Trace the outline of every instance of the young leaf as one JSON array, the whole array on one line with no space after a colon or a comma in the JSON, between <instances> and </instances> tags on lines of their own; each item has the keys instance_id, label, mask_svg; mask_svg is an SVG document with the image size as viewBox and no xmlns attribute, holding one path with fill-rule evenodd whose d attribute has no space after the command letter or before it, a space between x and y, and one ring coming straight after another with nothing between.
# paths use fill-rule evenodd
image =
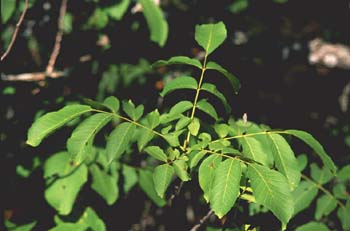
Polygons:
<instances>
[{"instance_id":1,"label":"young leaf","mask_svg":"<svg viewBox=\"0 0 350 231\"><path fill-rule=\"evenodd\" d=\"M333 176L329 169L324 167L321 169L316 165L318 164L312 163L310 167L311 173L311 178L322 185L330 181L333 177Z\"/></svg>"},{"instance_id":2,"label":"young leaf","mask_svg":"<svg viewBox=\"0 0 350 231\"><path fill-rule=\"evenodd\" d=\"M278 172L257 164L249 164L248 169L248 176L251 182L251 186L253 190L253 194L256 200L259 204L263 205L273 212L273 213L283 224L287 224L293 214L294 208L293 198L290 192L288 185L287 180L284 175Z\"/></svg>"},{"instance_id":3,"label":"young leaf","mask_svg":"<svg viewBox=\"0 0 350 231\"><path fill-rule=\"evenodd\" d=\"M230 211L234 204L238 196L241 176L241 165L239 161L235 159L228 159L223 162L219 164L219 166L215 169L214 173L214 177L212 185L212 188L210 196L210 201L211 207L216 215L221 219L225 215Z\"/></svg>"},{"instance_id":4,"label":"young leaf","mask_svg":"<svg viewBox=\"0 0 350 231\"><path fill-rule=\"evenodd\" d=\"M153 174L153 178L155 189L157 193L157 195L161 197L162 198L164 198L164 195L172 179L173 173L174 175L174 171L173 167L168 164L162 164L164 165L160 165L155 168Z\"/></svg>"},{"instance_id":5,"label":"young leaf","mask_svg":"<svg viewBox=\"0 0 350 231\"><path fill-rule=\"evenodd\" d=\"M214 171L221 162L222 157L218 155L211 155L204 160L201 165L200 165L198 174L199 182L200 186L204 193L204 198L205 198L208 203L209 201L209 197L211 193L213 178L214 180Z\"/></svg>"},{"instance_id":6,"label":"young leaf","mask_svg":"<svg viewBox=\"0 0 350 231\"><path fill-rule=\"evenodd\" d=\"M313 136L308 133L304 131L296 130L286 130L285 133L292 135L302 140L303 141L313 149L319 156L323 162L323 164L327 167L334 173L336 172L336 167L334 163L330 157L325 151L322 146Z\"/></svg>"},{"instance_id":7,"label":"young leaf","mask_svg":"<svg viewBox=\"0 0 350 231\"><path fill-rule=\"evenodd\" d=\"M166 201L162 198L158 196L157 192L155 191L155 187L153 179L152 171L140 169L139 172L139 184L141 188L147 195L158 207L162 207L166 205Z\"/></svg>"},{"instance_id":8,"label":"young leaf","mask_svg":"<svg viewBox=\"0 0 350 231\"><path fill-rule=\"evenodd\" d=\"M83 114L92 110L90 106L82 105L69 105L55 112L51 112L46 114L35 121L32 125L28 131L28 135L26 143L34 147L38 146L42 140L54 131L67 123L73 119Z\"/></svg>"},{"instance_id":9,"label":"young leaf","mask_svg":"<svg viewBox=\"0 0 350 231\"><path fill-rule=\"evenodd\" d=\"M238 140L241 145L242 145L243 151L243 155L260 163L266 166L268 165L268 158L262 146L261 142L260 142L254 137L243 137Z\"/></svg>"},{"instance_id":10,"label":"young leaf","mask_svg":"<svg viewBox=\"0 0 350 231\"><path fill-rule=\"evenodd\" d=\"M164 162L167 162L167 157L165 153L164 153L162 149L157 146L150 146L146 148L145 147L144 151L156 159Z\"/></svg>"},{"instance_id":11,"label":"young leaf","mask_svg":"<svg viewBox=\"0 0 350 231\"><path fill-rule=\"evenodd\" d=\"M269 133L268 136L271 141L271 143L272 151L277 168L282 174L286 176L290 188L293 189L297 187L300 181L301 175L299 168L298 162L291 148L287 142L281 135L277 134L273 134Z\"/></svg>"},{"instance_id":12,"label":"young leaf","mask_svg":"<svg viewBox=\"0 0 350 231\"><path fill-rule=\"evenodd\" d=\"M201 90L207 91L215 96L219 99L220 99L224 106L226 111L229 113L231 112L231 108L228 103L226 97L218 90L214 84L207 83L203 83L202 87L201 85Z\"/></svg>"},{"instance_id":13,"label":"young leaf","mask_svg":"<svg viewBox=\"0 0 350 231\"><path fill-rule=\"evenodd\" d=\"M193 136L197 136L200 128L200 122L198 118L193 118L193 119L189 125L188 128L190 132Z\"/></svg>"},{"instance_id":14,"label":"young leaf","mask_svg":"<svg viewBox=\"0 0 350 231\"><path fill-rule=\"evenodd\" d=\"M92 176L92 182L91 186L93 190L97 192L107 203L109 205L110 205L114 204L117 199L119 195L118 181L119 175L117 171L114 175L109 175L107 172L103 171L95 164L93 164L90 168L90 172Z\"/></svg>"},{"instance_id":15,"label":"young leaf","mask_svg":"<svg viewBox=\"0 0 350 231\"><path fill-rule=\"evenodd\" d=\"M296 231L329 231L329 228L325 225L322 223L314 222L310 222L308 223L298 227L297 229L296 227Z\"/></svg>"},{"instance_id":16,"label":"young leaf","mask_svg":"<svg viewBox=\"0 0 350 231\"><path fill-rule=\"evenodd\" d=\"M174 56L176 57L172 57L168 60L160 60L153 64L152 67L162 66L165 65L182 64L194 66L200 69L202 68L202 66L199 60L191 58L184 56Z\"/></svg>"},{"instance_id":17,"label":"young leaf","mask_svg":"<svg viewBox=\"0 0 350 231\"><path fill-rule=\"evenodd\" d=\"M312 202L315 198L317 196L318 190L313 183L306 181L302 181L294 191L292 192L294 204L294 215L298 214L301 211L309 207Z\"/></svg>"},{"instance_id":18,"label":"young leaf","mask_svg":"<svg viewBox=\"0 0 350 231\"><path fill-rule=\"evenodd\" d=\"M111 119L113 115L103 113L99 113L89 117L85 120L75 129L70 137L67 141L67 148L72 157L78 164L85 159L88 152L88 143L92 141L99 130L103 128Z\"/></svg>"},{"instance_id":19,"label":"young leaf","mask_svg":"<svg viewBox=\"0 0 350 231\"><path fill-rule=\"evenodd\" d=\"M168 25L160 8L157 6L155 4L152 0L140 0L140 2L142 6L142 10L150 30L150 39L154 42L158 43L160 45L159 46L163 47L167 39L168 35Z\"/></svg>"},{"instance_id":20,"label":"young leaf","mask_svg":"<svg viewBox=\"0 0 350 231\"><path fill-rule=\"evenodd\" d=\"M126 149L134 133L135 128L135 124L125 122L119 125L112 131L107 140L106 149L106 153L108 161L109 162L110 162L114 159L118 159L123 153Z\"/></svg>"},{"instance_id":21,"label":"young leaf","mask_svg":"<svg viewBox=\"0 0 350 231\"><path fill-rule=\"evenodd\" d=\"M77 166L70 163L70 156L68 152L61 152L54 155L47 159L44 165L44 176L45 178L57 176L58 178L46 183L48 186L45 191L45 198L50 205L57 210L59 214L64 215L68 215L71 211L76 198L79 192L81 187L86 183L87 179L88 173L86 165L81 165Z\"/></svg>"},{"instance_id":22,"label":"young leaf","mask_svg":"<svg viewBox=\"0 0 350 231\"><path fill-rule=\"evenodd\" d=\"M182 77L178 77L166 84L163 90L160 94L163 97L172 92L173 91L180 89L192 89L196 90L198 85L196 79L192 78L194 77L184 76L180 76Z\"/></svg>"},{"instance_id":23,"label":"young leaf","mask_svg":"<svg viewBox=\"0 0 350 231\"><path fill-rule=\"evenodd\" d=\"M103 105L104 105L108 108L114 113L117 113L119 109L120 105L120 104L119 100L115 97L114 96L110 96L108 97L103 101Z\"/></svg>"},{"instance_id":24,"label":"young leaf","mask_svg":"<svg viewBox=\"0 0 350 231\"><path fill-rule=\"evenodd\" d=\"M336 199L332 196L325 194L318 198L316 204L315 218L316 220L320 220L323 216L327 216L328 215L337 207L337 203Z\"/></svg>"},{"instance_id":25,"label":"young leaf","mask_svg":"<svg viewBox=\"0 0 350 231\"><path fill-rule=\"evenodd\" d=\"M185 160L176 160L173 162L173 166L176 174L182 181L189 181L190 179L190 178L187 172L187 164Z\"/></svg>"},{"instance_id":26,"label":"young leaf","mask_svg":"<svg viewBox=\"0 0 350 231\"><path fill-rule=\"evenodd\" d=\"M229 72L224 68L220 65L212 61L211 61L207 63L206 68L206 69L211 70L215 70L219 72L225 76L229 81L235 93L236 94L237 94L241 86L240 82L237 77L232 74Z\"/></svg>"},{"instance_id":27,"label":"young leaf","mask_svg":"<svg viewBox=\"0 0 350 231\"><path fill-rule=\"evenodd\" d=\"M218 120L218 116L216 111L214 107L208 102L206 101L208 100L203 99L199 101L196 106L198 109L204 112L216 120Z\"/></svg>"},{"instance_id":28,"label":"young leaf","mask_svg":"<svg viewBox=\"0 0 350 231\"><path fill-rule=\"evenodd\" d=\"M195 29L195 39L200 46L206 51L206 55L208 55L211 53L218 47L223 43L227 36L227 33L226 28L223 22L219 22L215 24L209 24L197 25Z\"/></svg>"},{"instance_id":29,"label":"young leaf","mask_svg":"<svg viewBox=\"0 0 350 231\"><path fill-rule=\"evenodd\" d=\"M123 109L128 116L133 120L136 121L141 118L142 115L144 110L144 106L142 104L136 107L135 106L131 100L127 101L123 101Z\"/></svg>"}]
</instances>

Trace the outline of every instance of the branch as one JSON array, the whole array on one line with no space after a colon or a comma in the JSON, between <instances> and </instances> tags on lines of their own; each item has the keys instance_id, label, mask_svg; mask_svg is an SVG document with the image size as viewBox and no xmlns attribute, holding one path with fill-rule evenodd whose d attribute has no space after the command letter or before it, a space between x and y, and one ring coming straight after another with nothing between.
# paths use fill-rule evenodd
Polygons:
<instances>
[{"instance_id":1,"label":"branch","mask_svg":"<svg viewBox=\"0 0 350 231\"><path fill-rule=\"evenodd\" d=\"M2 54L1 59L2 62L7 56L10 52L15 42L17 35L19 31L19 29L24 19L26 13L28 9L28 0L25 0L25 3L23 11L20 17L18 22L17 22L15 30L13 34L9 45L6 51Z\"/></svg>"},{"instance_id":2,"label":"branch","mask_svg":"<svg viewBox=\"0 0 350 231\"><path fill-rule=\"evenodd\" d=\"M203 224L203 223L207 221L213 213L213 210L209 210L209 212L201 219L200 219L199 223L192 227L190 231L197 231Z\"/></svg>"},{"instance_id":3,"label":"branch","mask_svg":"<svg viewBox=\"0 0 350 231\"><path fill-rule=\"evenodd\" d=\"M54 69L55 64L58 56L60 52L61 44L63 33L63 23L64 17L66 13L67 7L67 1L69 0L62 0L60 11L57 24L58 24L58 30L56 35L54 47L49 60L48 64L46 68L46 73L52 73Z\"/></svg>"},{"instance_id":4,"label":"branch","mask_svg":"<svg viewBox=\"0 0 350 231\"><path fill-rule=\"evenodd\" d=\"M58 78L66 75L65 74L64 72L53 72L49 73L43 72L35 72L33 73L24 73L16 75L15 74L11 75L1 74L1 80L4 81L23 81L27 82L36 81L41 81L46 79L46 77L54 78Z\"/></svg>"}]
</instances>

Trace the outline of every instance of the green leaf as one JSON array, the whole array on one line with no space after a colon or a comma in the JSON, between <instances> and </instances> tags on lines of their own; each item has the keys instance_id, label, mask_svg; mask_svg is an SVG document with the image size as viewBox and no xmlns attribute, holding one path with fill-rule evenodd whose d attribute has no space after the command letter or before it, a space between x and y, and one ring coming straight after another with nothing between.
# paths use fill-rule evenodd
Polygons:
<instances>
[{"instance_id":1,"label":"green leaf","mask_svg":"<svg viewBox=\"0 0 350 231\"><path fill-rule=\"evenodd\" d=\"M294 191L292 192L294 204L294 215L298 214L301 211L309 207L312 202L315 198L317 196L318 190L313 183L306 181L302 181Z\"/></svg>"},{"instance_id":2,"label":"green leaf","mask_svg":"<svg viewBox=\"0 0 350 231\"><path fill-rule=\"evenodd\" d=\"M110 109L113 113L117 113L119 110L120 104L119 100L115 97L114 96L110 96L108 97L103 101L103 105Z\"/></svg>"},{"instance_id":3,"label":"green leaf","mask_svg":"<svg viewBox=\"0 0 350 231\"><path fill-rule=\"evenodd\" d=\"M72 223L66 222L68 223L61 223L54 227L49 230L50 231L72 231L70 230L79 231L84 231L86 230L86 226L83 224L76 223Z\"/></svg>"},{"instance_id":4,"label":"green leaf","mask_svg":"<svg viewBox=\"0 0 350 231\"><path fill-rule=\"evenodd\" d=\"M240 181L242 172L241 169L241 165L239 161L235 159L228 159L223 162L221 162L214 172L214 177L212 185L212 188L210 196L210 201L211 207L216 215L221 219L225 215L230 211L234 204L237 198L239 193Z\"/></svg>"},{"instance_id":5,"label":"green leaf","mask_svg":"<svg viewBox=\"0 0 350 231\"><path fill-rule=\"evenodd\" d=\"M185 131L183 130L178 130L180 131L171 132L173 133L164 134L163 137L169 144L170 146L175 147L179 146L180 145L179 142L179 137L178 139L179 135L180 135Z\"/></svg>"},{"instance_id":6,"label":"green leaf","mask_svg":"<svg viewBox=\"0 0 350 231\"><path fill-rule=\"evenodd\" d=\"M190 179L190 178L187 172L187 164L185 160L176 160L173 162L173 166L176 174L182 181L189 181Z\"/></svg>"},{"instance_id":7,"label":"green leaf","mask_svg":"<svg viewBox=\"0 0 350 231\"><path fill-rule=\"evenodd\" d=\"M224 68L220 65L215 62L211 61L206 64L206 69L211 70L215 70L219 72L225 76L229 81L235 93L236 95L241 87L240 80L239 82L238 78L229 72Z\"/></svg>"},{"instance_id":8,"label":"green leaf","mask_svg":"<svg viewBox=\"0 0 350 231\"><path fill-rule=\"evenodd\" d=\"M206 152L207 151L201 150L203 151L194 151L193 154L191 152L190 157L190 168L192 169L197 166L197 165L201 159L205 156Z\"/></svg>"},{"instance_id":9,"label":"green leaf","mask_svg":"<svg viewBox=\"0 0 350 231\"><path fill-rule=\"evenodd\" d=\"M180 102L174 105L170 110L169 114L180 114L192 108L193 107L193 103L189 101L180 101Z\"/></svg>"},{"instance_id":10,"label":"green leaf","mask_svg":"<svg viewBox=\"0 0 350 231\"><path fill-rule=\"evenodd\" d=\"M16 8L16 1L12 0L1 0L1 14L2 24L4 24L10 19Z\"/></svg>"},{"instance_id":11,"label":"green leaf","mask_svg":"<svg viewBox=\"0 0 350 231\"><path fill-rule=\"evenodd\" d=\"M142 104L136 107L135 106L131 100L127 101L123 101L122 103L124 112L133 120L136 121L141 118L142 114L143 116L144 106Z\"/></svg>"},{"instance_id":12,"label":"green leaf","mask_svg":"<svg viewBox=\"0 0 350 231\"><path fill-rule=\"evenodd\" d=\"M321 184L321 185L326 183L330 181L333 177L333 176L329 169L324 167L321 169L314 163L312 163L310 167L311 173L311 175L312 179Z\"/></svg>"},{"instance_id":13,"label":"green leaf","mask_svg":"<svg viewBox=\"0 0 350 231\"><path fill-rule=\"evenodd\" d=\"M268 136L271 141L272 151L277 168L282 174L286 176L290 188L293 189L297 187L300 181L301 175L298 162L291 148L287 142L281 135L268 133Z\"/></svg>"},{"instance_id":14,"label":"green leaf","mask_svg":"<svg viewBox=\"0 0 350 231\"><path fill-rule=\"evenodd\" d=\"M167 39L168 35L168 25L162 12L160 8L154 4L153 0L140 0L140 2L142 6L142 10L150 30L150 39L154 42L158 43L160 45L159 46L163 47Z\"/></svg>"},{"instance_id":15,"label":"green leaf","mask_svg":"<svg viewBox=\"0 0 350 231\"><path fill-rule=\"evenodd\" d=\"M336 198L341 199L345 199L345 200L349 197L349 193L347 191L346 185L341 183L339 183L334 186L332 192L333 190L333 194Z\"/></svg>"},{"instance_id":16,"label":"green leaf","mask_svg":"<svg viewBox=\"0 0 350 231\"><path fill-rule=\"evenodd\" d=\"M215 124L214 126L215 132L220 136L218 137L223 138L227 136L230 128L227 124Z\"/></svg>"},{"instance_id":17,"label":"green leaf","mask_svg":"<svg viewBox=\"0 0 350 231\"><path fill-rule=\"evenodd\" d=\"M168 164L162 164L164 165L160 165L155 168L153 174L153 178L155 189L157 193L157 195L161 197L162 198L164 198L164 195L168 187L171 182L174 171L173 167Z\"/></svg>"},{"instance_id":18,"label":"green leaf","mask_svg":"<svg viewBox=\"0 0 350 231\"><path fill-rule=\"evenodd\" d=\"M211 193L213 178L214 180L214 171L221 162L222 157L218 155L212 155L208 157L200 164L198 175L199 180L199 184L204 193L204 197L207 202L209 202L209 197Z\"/></svg>"},{"instance_id":19,"label":"green leaf","mask_svg":"<svg viewBox=\"0 0 350 231\"><path fill-rule=\"evenodd\" d=\"M89 18L85 25L84 24L83 29L92 29L101 30L106 27L109 21L108 14L102 9L97 7Z\"/></svg>"},{"instance_id":20,"label":"green leaf","mask_svg":"<svg viewBox=\"0 0 350 231\"><path fill-rule=\"evenodd\" d=\"M81 187L86 183L88 174L86 165L81 165L77 166L73 164L70 160L70 156L68 152L60 152L48 158L44 165L44 177L46 178L50 177L53 178L51 181L47 180L47 184L48 186L45 191L45 198L50 205L57 210L59 214L64 215L68 215L71 211L76 198L79 192Z\"/></svg>"},{"instance_id":21,"label":"green leaf","mask_svg":"<svg viewBox=\"0 0 350 231\"><path fill-rule=\"evenodd\" d=\"M310 222L308 223L298 227L296 230L297 231L329 231L329 228L325 225L321 223L315 222Z\"/></svg>"},{"instance_id":22,"label":"green leaf","mask_svg":"<svg viewBox=\"0 0 350 231\"><path fill-rule=\"evenodd\" d=\"M139 184L141 188L147 195L158 207L162 207L166 205L166 201L162 198L158 196L157 192L155 191L155 187L153 179L153 175L151 171L147 170L140 169L139 172Z\"/></svg>"},{"instance_id":23,"label":"green leaf","mask_svg":"<svg viewBox=\"0 0 350 231\"><path fill-rule=\"evenodd\" d=\"M189 125L188 128L191 134L191 135L196 136L197 136L200 128L200 122L198 118L193 118L193 119Z\"/></svg>"},{"instance_id":24,"label":"green leaf","mask_svg":"<svg viewBox=\"0 0 350 231\"><path fill-rule=\"evenodd\" d=\"M127 194L137 182L138 181L138 177L135 168L131 167L127 165L123 165L122 172L124 180L124 186L123 184L124 192Z\"/></svg>"},{"instance_id":25,"label":"green leaf","mask_svg":"<svg viewBox=\"0 0 350 231\"><path fill-rule=\"evenodd\" d=\"M343 182L348 181L346 180L350 180L350 165L348 165L344 166L341 170L338 171L337 175L337 179Z\"/></svg>"},{"instance_id":26,"label":"green leaf","mask_svg":"<svg viewBox=\"0 0 350 231\"><path fill-rule=\"evenodd\" d=\"M297 159L300 172L301 171L303 171L306 167L308 162L307 157L305 154L302 154L298 156Z\"/></svg>"},{"instance_id":27,"label":"green leaf","mask_svg":"<svg viewBox=\"0 0 350 231\"><path fill-rule=\"evenodd\" d=\"M343 230L350 230L350 218L349 220L350 214L350 201L349 196L346 204L345 207L339 207L338 211L337 212L337 216L339 219L342 225Z\"/></svg>"},{"instance_id":28,"label":"green leaf","mask_svg":"<svg viewBox=\"0 0 350 231\"><path fill-rule=\"evenodd\" d=\"M286 130L285 133L295 136L303 141L313 149L319 156L323 162L323 164L327 167L334 173L336 172L336 167L334 163L328 154L327 154L322 146L313 136L306 132L298 130Z\"/></svg>"},{"instance_id":29,"label":"green leaf","mask_svg":"<svg viewBox=\"0 0 350 231\"><path fill-rule=\"evenodd\" d=\"M92 182L91 186L93 190L97 192L107 203L109 205L111 205L115 203L119 195L118 180L119 176L118 172L117 172L112 175L110 175L106 172L102 170L95 164L93 164L90 168L90 172L92 176Z\"/></svg>"},{"instance_id":30,"label":"green leaf","mask_svg":"<svg viewBox=\"0 0 350 231\"><path fill-rule=\"evenodd\" d=\"M87 207L81 217L77 223L81 223L85 224L87 228L89 228L94 231L105 231L106 229L106 227L102 219L100 219L96 213L92 208L88 207Z\"/></svg>"},{"instance_id":31,"label":"green leaf","mask_svg":"<svg viewBox=\"0 0 350 231\"><path fill-rule=\"evenodd\" d=\"M184 56L174 56L176 57L172 57L168 60L160 60L156 62L151 66L154 67L162 66L166 65L181 64L182 64L194 66L200 69L202 69L202 66L199 60L192 58L191 58Z\"/></svg>"},{"instance_id":32,"label":"green leaf","mask_svg":"<svg viewBox=\"0 0 350 231\"><path fill-rule=\"evenodd\" d=\"M235 14L239 13L245 10L249 5L249 4L248 0L238 0L234 1L231 5L230 3L229 10L229 11Z\"/></svg>"},{"instance_id":33,"label":"green leaf","mask_svg":"<svg viewBox=\"0 0 350 231\"><path fill-rule=\"evenodd\" d=\"M231 112L231 108L228 103L226 97L218 90L214 84L207 83L203 83L202 87L201 85L201 90L207 91L215 96L219 99L220 99L224 106L226 111L229 113Z\"/></svg>"},{"instance_id":34,"label":"green leaf","mask_svg":"<svg viewBox=\"0 0 350 231\"><path fill-rule=\"evenodd\" d=\"M190 121L191 123L191 118L184 116L182 116L178 121L175 126L175 130L178 131L176 130L180 130L184 128L189 125Z\"/></svg>"},{"instance_id":35,"label":"green leaf","mask_svg":"<svg viewBox=\"0 0 350 231\"><path fill-rule=\"evenodd\" d=\"M146 148L145 147L144 151L156 159L164 162L167 162L167 157L166 155L160 147L156 146L150 146Z\"/></svg>"},{"instance_id":36,"label":"green leaf","mask_svg":"<svg viewBox=\"0 0 350 231\"><path fill-rule=\"evenodd\" d=\"M276 171L260 165L256 164L249 164L248 169L248 176L251 182L251 186L256 200L259 204L263 205L273 212L273 213L283 224L287 224L294 212L294 207L293 198L289 189L288 185L287 180L284 175Z\"/></svg>"},{"instance_id":37,"label":"green leaf","mask_svg":"<svg viewBox=\"0 0 350 231\"><path fill-rule=\"evenodd\" d=\"M223 43L227 36L227 33L225 25L223 22L219 22L215 24L210 24L196 25L195 30L195 39L200 46L206 51L207 56L211 53Z\"/></svg>"},{"instance_id":38,"label":"green leaf","mask_svg":"<svg viewBox=\"0 0 350 231\"><path fill-rule=\"evenodd\" d=\"M216 120L218 120L218 116L216 111L215 109L207 100L203 99L199 101L196 106L198 109L204 112Z\"/></svg>"},{"instance_id":39,"label":"green leaf","mask_svg":"<svg viewBox=\"0 0 350 231\"><path fill-rule=\"evenodd\" d=\"M72 157L78 164L85 159L88 154L88 149L89 149L88 145L92 142L95 136L98 132L100 130L112 119L111 115L103 113L99 113L89 117L80 124L73 132L70 137L67 141L67 148Z\"/></svg>"},{"instance_id":40,"label":"green leaf","mask_svg":"<svg viewBox=\"0 0 350 231\"><path fill-rule=\"evenodd\" d=\"M146 129L140 129L139 131L139 135L137 140L138 150L140 151L152 140L154 136L154 132L150 130ZM159 125L160 123L160 116L158 110L156 110L154 111L149 113L144 121L144 125L149 128L152 129L153 129Z\"/></svg>"},{"instance_id":41,"label":"green leaf","mask_svg":"<svg viewBox=\"0 0 350 231\"><path fill-rule=\"evenodd\" d=\"M266 166L269 162L268 161L268 157L264 150L262 146L262 143L254 137L243 137L239 139L238 140L241 145L242 145L243 151L243 155L260 163Z\"/></svg>"},{"instance_id":42,"label":"green leaf","mask_svg":"<svg viewBox=\"0 0 350 231\"><path fill-rule=\"evenodd\" d=\"M51 112L46 114L35 121L32 125L28 131L28 135L26 143L34 147L38 146L44 138L73 119L83 114L92 110L90 106L80 105L69 105L55 112Z\"/></svg>"},{"instance_id":43,"label":"green leaf","mask_svg":"<svg viewBox=\"0 0 350 231\"><path fill-rule=\"evenodd\" d=\"M135 125L131 123L125 122L119 125L112 131L107 140L106 149L106 153L108 161L110 163L113 159L117 159L123 154L127 147L130 141L131 140L135 130Z\"/></svg>"},{"instance_id":44,"label":"green leaf","mask_svg":"<svg viewBox=\"0 0 350 231\"><path fill-rule=\"evenodd\" d=\"M105 10L111 18L112 18L119 21L124 15L127 10L130 3L130 0L120 0L122 1L118 1L118 3L106 8Z\"/></svg>"},{"instance_id":45,"label":"green leaf","mask_svg":"<svg viewBox=\"0 0 350 231\"><path fill-rule=\"evenodd\" d=\"M320 220L323 216L326 216L330 214L337 206L337 202L335 198L334 197L327 194L325 194L318 198L316 204L315 218L316 220Z\"/></svg>"},{"instance_id":46,"label":"green leaf","mask_svg":"<svg viewBox=\"0 0 350 231\"><path fill-rule=\"evenodd\" d=\"M163 90L160 94L163 97L172 92L179 89L191 89L196 90L198 85L196 79L192 78L194 77L185 76L181 76L174 79L173 80L166 84Z\"/></svg>"},{"instance_id":47,"label":"green leaf","mask_svg":"<svg viewBox=\"0 0 350 231\"><path fill-rule=\"evenodd\" d=\"M8 220L6 220L5 219L4 224L7 229L7 230L12 231L29 231L34 230L32 229L36 226L37 222L38 221L35 221L25 224L18 225Z\"/></svg>"}]
</instances>

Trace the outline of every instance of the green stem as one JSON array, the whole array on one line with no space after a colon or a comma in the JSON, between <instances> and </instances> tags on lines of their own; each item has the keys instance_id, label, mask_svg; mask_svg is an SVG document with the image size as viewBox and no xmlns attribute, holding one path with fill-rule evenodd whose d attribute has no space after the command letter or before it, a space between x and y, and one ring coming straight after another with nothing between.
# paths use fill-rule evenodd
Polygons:
<instances>
[{"instance_id":1,"label":"green stem","mask_svg":"<svg viewBox=\"0 0 350 231\"><path fill-rule=\"evenodd\" d=\"M122 116L118 114L105 111L101 110L94 109L91 111L93 111L101 113L109 114L113 116L123 120L131 123L135 125L144 129L148 130L156 135L160 136L160 137L164 138L164 135L154 130L139 123L126 117Z\"/></svg>"},{"instance_id":2,"label":"green stem","mask_svg":"<svg viewBox=\"0 0 350 231\"><path fill-rule=\"evenodd\" d=\"M199 98L199 94L201 90L202 84L204 78L204 74L206 70L207 58L208 56L206 52L206 56L205 54L203 65L201 69L201 73L198 85L196 90L196 94L194 100L192 109L190 118L191 120L192 121L195 115L196 107L197 107L197 103ZM184 142L183 146L183 150L186 150L188 144L190 139L190 131L188 131L186 139Z\"/></svg>"},{"instance_id":3,"label":"green stem","mask_svg":"<svg viewBox=\"0 0 350 231\"><path fill-rule=\"evenodd\" d=\"M300 176L307 181L313 184L320 190L330 197L334 199L340 207L345 208L345 205L341 202L330 192L326 189L320 184L316 182L307 176L303 174Z\"/></svg>"}]
</instances>

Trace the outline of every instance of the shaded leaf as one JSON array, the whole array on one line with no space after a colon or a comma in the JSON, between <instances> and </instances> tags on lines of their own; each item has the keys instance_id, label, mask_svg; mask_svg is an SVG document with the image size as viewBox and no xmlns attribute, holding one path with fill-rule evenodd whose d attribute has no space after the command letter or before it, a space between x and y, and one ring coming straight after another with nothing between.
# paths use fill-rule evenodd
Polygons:
<instances>
[{"instance_id":1,"label":"shaded leaf","mask_svg":"<svg viewBox=\"0 0 350 231\"><path fill-rule=\"evenodd\" d=\"M139 172L139 184L141 188L147 195L158 207L162 207L166 205L166 201L162 198L158 196L157 192L155 191L155 187L153 179L153 175L151 171L147 170L144 170L140 169Z\"/></svg>"},{"instance_id":2,"label":"shaded leaf","mask_svg":"<svg viewBox=\"0 0 350 231\"><path fill-rule=\"evenodd\" d=\"M187 164L185 160L176 160L173 162L173 166L176 174L182 181L189 181L190 179L190 178L187 172Z\"/></svg>"},{"instance_id":3,"label":"shaded leaf","mask_svg":"<svg viewBox=\"0 0 350 231\"><path fill-rule=\"evenodd\" d=\"M209 202L209 197L211 193L213 178L214 180L214 172L217 167L221 162L222 157L218 155L212 155L208 157L200 164L198 175L199 180L199 184L204 193L204 197L207 202Z\"/></svg>"},{"instance_id":4,"label":"shaded leaf","mask_svg":"<svg viewBox=\"0 0 350 231\"><path fill-rule=\"evenodd\" d=\"M104 105L108 108L114 113L117 113L119 110L120 104L119 100L115 97L114 96L110 96L108 97L103 101L103 105Z\"/></svg>"},{"instance_id":5,"label":"shaded leaf","mask_svg":"<svg viewBox=\"0 0 350 231\"><path fill-rule=\"evenodd\" d=\"M303 225L296 228L296 231L329 231L328 227L325 225L321 223L315 222L310 222L308 223Z\"/></svg>"},{"instance_id":6,"label":"shaded leaf","mask_svg":"<svg viewBox=\"0 0 350 231\"><path fill-rule=\"evenodd\" d=\"M127 193L128 193L137 182L138 181L138 177L135 168L131 167L127 165L123 165L122 172L124 180L124 186L123 184L124 192Z\"/></svg>"},{"instance_id":7,"label":"shaded leaf","mask_svg":"<svg viewBox=\"0 0 350 231\"><path fill-rule=\"evenodd\" d=\"M231 112L231 108L228 103L226 97L218 90L214 84L208 83L203 83L202 87L201 85L201 90L207 91L215 96L219 99L220 99L224 106L226 111L229 113Z\"/></svg>"},{"instance_id":8,"label":"shaded leaf","mask_svg":"<svg viewBox=\"0 0 350 231\"><path fill-rule=\"evenodd\" d=\"M316 220L320 220L323 216L326 216L330 214L337 206L337 202L335 198L334 197L327 194L325 194L323 195L317 199L316 205L315 218Z\"/></svg>"},{"instance_id":9,"label":"shaded leaf","mask_svg":"<svg viewBox=\"0 0 350 231\"><path fill-rule=\"evenodd\" d=\"M120 20L123 16L128 8L129 4L130 4L130 0L120 0L122 1L118 1L118 3L106 8L105 10L111 18L115 19L116 20Z\"/></svg>"},{"instance_id":10,"label":"shaded leaf","mask_svg":"<svg viewBox=\"0 0 350 231\"><path fill-rule=\"evenodd\" d=\"M322 185L330 181L333 177L333 176L329 169L324 167L321 169L316 165L318 164L312 163L310 167L311 173L311 178Z\"/></svg>"},{"instance_id":11,"label":"shaded leaf","mask_svg":"<svg viewBox=\"0 0 350 231\"><path fill-rule=\"evenodd\" d=\"M298 214L301 211L309 207L312 202L315 198L317 196L318 190L313 183L306 181L302 181L294 191L292 192L294 204L294 215Z\"/></svg>"},{"instance_id":12,"label":"shaded leaf","mask_svg":"<svg viewBox=\"0 0 350 231\"><path fill-rule=\"evenodd\" d=\"M123 101L123 104L122 102L124 112L133 120L136 121L141 118L142 114L143 116L144 106L142 104L135 107L135 106L131 100L127 101Z\"/></svg>"},{"instance_id":13,"label":"shaded leaf","mask_svg":"<svg viewBox=\"0 0 350 231\"><path fill-rule=\"evenodd\" d=\"M150 30L150 39L154 42L158 43L160 45L159 46L163 47L167 39L168 35L168 25L160 8L154 4L153 0L141 0L138 2L140 2L142 6L142 10Z\"/></svg>"},{"instance_id":14,"label":"shaded leaf","mask_svg":"<svg viewBox=\"0 0 350 231\"><path fill-rule=\"evenodd\" d=\"M146 148L145 147L144 151L156 159L164 162L167 162L167 157L166 155L160 147L156 146L150 146Z\"/></svg>"}]
</instances>

